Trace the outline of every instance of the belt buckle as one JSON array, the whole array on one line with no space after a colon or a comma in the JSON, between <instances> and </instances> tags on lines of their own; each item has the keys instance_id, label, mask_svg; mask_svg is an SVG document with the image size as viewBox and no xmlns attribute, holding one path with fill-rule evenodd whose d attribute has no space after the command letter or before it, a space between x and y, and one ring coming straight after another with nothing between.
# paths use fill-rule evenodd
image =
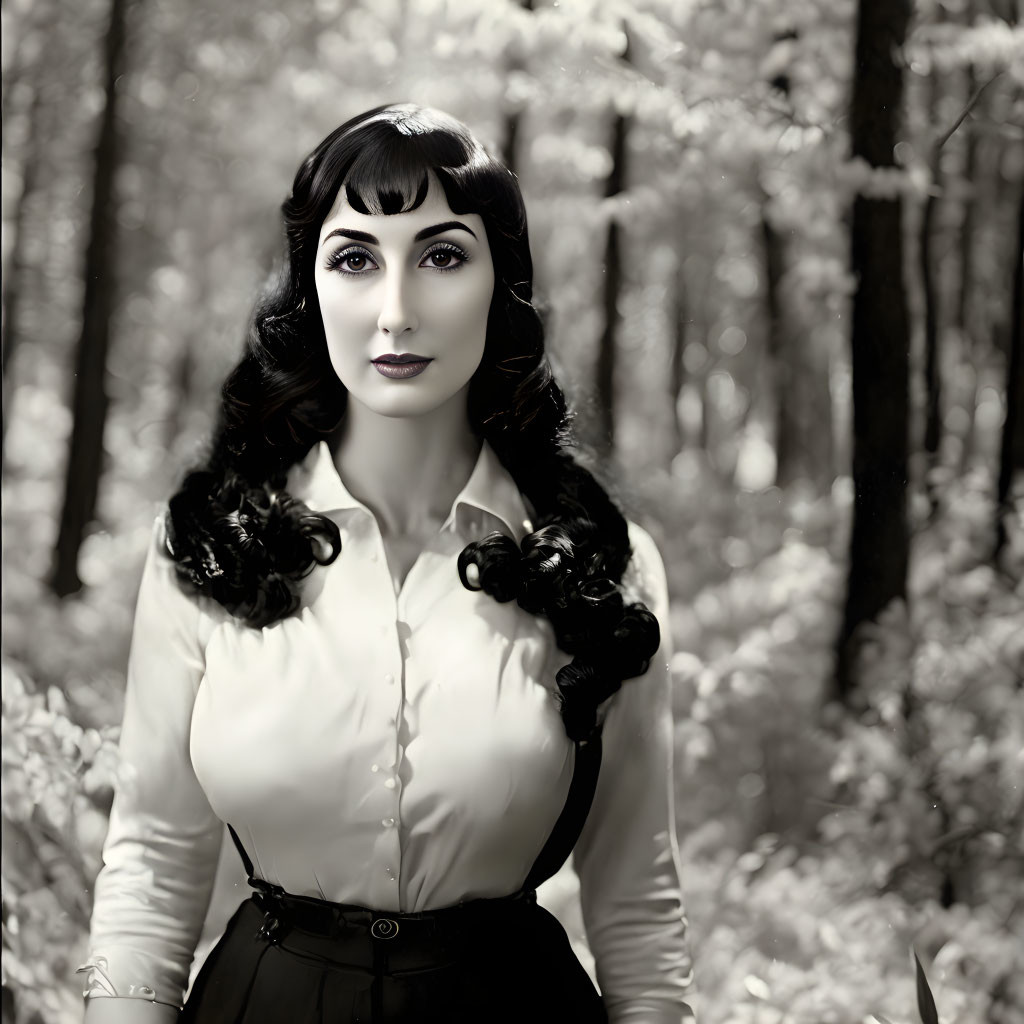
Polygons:
<instances>
[{"instance_id":1,"label":"belt buckle","mask_svg":"<svg viewBox=\"0 0 1024 1024\"><path fill-rule=\"evenodd\" d=\"M395 920L385 917L379 917L372 922L370 932L373 937L382 940L386 940L394 938L397 934L399 930L399 925Z\"/></svg>"},{"instance_id":2,"label":"belt buckle","mask_svg":"<svg viewBox=\"0 0 1024 1024\"><path fill-rule=\"evenodd\" d=\"M263 921L256 935L256 940L264 940L272 945L276 944L279 940L277 933L280 931L280 920L269 911L266 910Z\"/></svg>"}]
</instances>

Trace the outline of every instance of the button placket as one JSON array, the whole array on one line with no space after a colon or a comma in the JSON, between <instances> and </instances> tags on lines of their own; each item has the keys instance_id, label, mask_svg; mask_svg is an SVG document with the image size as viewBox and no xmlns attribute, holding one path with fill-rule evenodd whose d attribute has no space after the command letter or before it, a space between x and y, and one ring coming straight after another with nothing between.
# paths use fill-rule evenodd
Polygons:
<instances>
[{"instance_id":1,"label":"button placket","mask_svg":"<svg viewBox=\"0 0 1024 1024\"><path fill-rule=\"evenodd\" d=\"M379 806L377 856L379 878L389 901L396 899L401 859L399 800L400 793L397 780L397 768L401 755L398 731L404 698L400 681L403 672L402 649L398 630L400 595L395 592L379 527L374 519L371 535L367 537L366 567L371 592L381 596L376 604L381 618L371 626L369 646L374 655L375 669L368 682L376 681L371 698L376 704L385 733L370 771L380 779L381 786L372 785L378 795L373 802Z\"/></svg>"}]
</instances>

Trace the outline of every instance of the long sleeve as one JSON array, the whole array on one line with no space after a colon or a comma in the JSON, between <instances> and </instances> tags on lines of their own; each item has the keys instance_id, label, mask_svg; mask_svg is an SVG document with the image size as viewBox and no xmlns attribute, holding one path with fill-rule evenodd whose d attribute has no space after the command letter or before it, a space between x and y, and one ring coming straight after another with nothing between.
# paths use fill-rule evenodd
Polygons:
<instances>
[{"instance_id":1,"label":"long sleeve","mask_svg":"<svg viewBox=\"0 0 1024 1024\"><path fill-rule=\"evenodd\" d=\"M196 691L204 671L204 655L199 639L200 606L177 587L171 562L163 552L164 532L161 516L155 524L139 592L127 673L127 685L120 746L121 764L103 855L103 866L96 881L90 940L90 958L79 970L86 974L85 995L141 998L181 1006L190 965L209 901L223 830L195 776L189 752L190 725Z\"/></svg>"},{"instance_id":2,"label":"long sleeve","mask_svg":"<svg viewBox=\"0 0 1024 1024\"><path fill-rule=\"evenodd\" d=\"M693 1021L693 1011L686 999L693 981L680 883L679 851L675 831L672 767L672 719L668 665L670 652L667 590L663 562L649 534L631 524L630 537L634 552L631 573L642 597L660 621L662 642L646 675L626 682L610 702L603 729L603 758L594 803L572 857L580 880L583 917L589 944L595 957L598 980L612 1024L676 1024Z\"/></svg>"}]
</instances>

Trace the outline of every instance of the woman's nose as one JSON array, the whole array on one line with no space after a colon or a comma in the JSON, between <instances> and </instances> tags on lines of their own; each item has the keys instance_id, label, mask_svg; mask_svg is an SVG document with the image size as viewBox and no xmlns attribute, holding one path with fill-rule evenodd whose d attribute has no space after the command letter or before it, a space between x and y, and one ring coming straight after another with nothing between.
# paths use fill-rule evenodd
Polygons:
<instances>
[{"instance_id":1,"label":"woman's nose","mask_svg":"<svg viewBox=\"0 0 1024 1024\"><path fill-rule=\"evenodd\" d=\"M385 335L397 335L416 330L418 325L412 294L413 284L405 273L397 272L385 278L382 303L378 321L378 329Z\"/></svg>"}]
</instances>

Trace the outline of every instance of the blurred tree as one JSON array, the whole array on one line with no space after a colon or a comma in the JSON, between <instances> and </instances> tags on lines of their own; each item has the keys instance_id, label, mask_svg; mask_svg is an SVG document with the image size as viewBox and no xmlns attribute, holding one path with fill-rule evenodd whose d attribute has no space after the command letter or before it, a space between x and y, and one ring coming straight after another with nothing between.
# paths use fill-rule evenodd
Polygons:
<instances>
[{"instance_id":1,"label":"blurred tree","mask_svg":"<svg viewBox=\"0 0 1024 1024\"><path fill-rule=\"evenodd\" d=\"M672 319L670 345L670 364L668 378L668 392L671 413L669 421L672 435L669 451L674 454L682 450L687 441L679 413L679 404L686 378L684 357L690 320L690 305L684 270L684 261L680 253L672 286Z\"/></svg>"},{"instance_id":2,"label":"blurred tree","mask_svg":"<svg viewBox=\"0 0 1024 1024\"><path fill-rule=\"evenodd\" d=\"M72 405L73 426L65 476L64 496L50 584L56 595L62 597L80 590L82 583L78 573L78 555L85 529L94 516L103 464L103 436L108 404L106 385L106 365L115 285L116 219L114 214L115 178L120 152L117 82L124 64L126 0L111 0L109 27L105 42L104 102L94 154L93 191L88 239L85 255L81 332L77 343Z\"/></svg>"},{"instance_id":3,"label":"blurred tree","mask_svg":"<svg viewBox=\"0 0 1024 1024\"><path fill-rule=\"evenodd\" d=\"M602 290L603 325L598 345L595 388L597 407L597 422L595 434L595 446L606 457L614 451L616 426L615 411L616 346L621 322L620 303L623 284L620 226L615 213L609 215L604 252L604 274ZM625 112L617 109L612 120L610 147L611 167L605 182L604 195L609 198L617 197L625 189L626 175L626 146L630 120ZM621 58L624 65L630 63L628 36Z\"/></svg>"},{"instance_id":4,"label":"blurred tree","mask_svg":"<svg viewBox=\"0 0 1024 1024\"><path fill-rule=\"evenodd\" d=\"M28 109L24 115L27 137L23 141L22 157L20 170L21 186L16 203L12 227L13 243L2 285L2 370L3 391L0 415L0 466L3 462L3 447L12 394L11 375L12 358L20 337L19 317L24 279L29 268L25 256L25 242L29 211L43 157L43 141L46 137L42 86L38 83L31 87L32 94ZM11 124L5 115L4 125Z\"/></svg>"},{"instance_id":5,"label":"blurred tree","mask_svg":"<svg viewBox=\"0 0 1024 1024\"><path fill-rule=\"evenodd\" d=\"M856 657L860 640L859 627L873 620L894 599L905 599L909 541L906 515L909 330L904 292L902 206L898 193L882 198L861 193L854 200L851 233L851 267L857 278L852 315L853 480L854 504L845 607L838 639L836 685L839 698L849 703L854 695ZM905 40L911 9L910 0L860 0L858 7L855 75L851 104L852 156L865 161L870 169L892 167L903 91L903 74L898 55Z\"/></svg>"},{"instance_id":6,"label":"blurred tree","mask_svg":"<svg viewBox=\"0 0 1024 1024\"><path fill-rule=\"evenodd\" d=\"M800 378L808 373L807 361L794 348L793 327L785 309L782 285L788 262L784 239L772 222L771 198L759 181L760 228L765 278L764 294L766 354L771 367L771 387L775 413L774 441L776 461L775 482L782 487L807 474L806 456L810 454L806 424L809 411L804 404L806 399ZM769 85L781 112L791 121L794 111L790 99L792 79L789 65L800 35L795 30L788 28L774 34L772 52L776 58L768 60Z\"/></svg>"},{"instance_id":7,"label":"blurred tree","mask_svg":"<svg viewBox=\"0 0 1024 1024\"><path fill-rule=\"evenodd\" d=\"M934 475L941 437L941 399L942 387L939 352L940 318L936 260L933 247L936 215L942 192L942 140L930 145L928 160L930 184L924 204L918 235L918 252L923 308L925 407L924 449L926 456L926 487L933 515L937 507L938 497ZM927 104L928 124L934 123L940 97L940 83L938 73L933 70L927 81L928 97Z\"/></svg>"},{"instance_id":8,"label":"blurred tree","mask_svg":"<svg viewBox=\"0 0 1024 1024\"><path fill-rule=\"evenodd\" d=\"M47 46L56 21L56 9L48 3L37 3L22 16L25 23L18 26L19 43L9 66L4 69L2 88L2 122L6 137L14 125L20 157L18 171L20 182L10 226L10 249L5 253L6 263L0 294L2 317L0 329L0 375L2 379L2 399L0 403L0 466L3 462L4 441L13 391L11 380L12 359L21 335L20 313L23 301L26 276L30 268L26 255L30 210L46 155L45 144L48 136L47 109L44 98L49 71L47 64L50 55ZM26 93L28 98L22 110L16 100Z\"/></svg>"},{"instance_id":9,"label":"blurred tree","mask_svg":"<svg viewBox=\"0 0 1024 1024\"><path fill-rule=\"evenodd\" d=\"M1024 470L1024 188L1018 206L1017 233L1014 261L1013 291L1006 384L1006 411L1001 438L999 471L997 484L995 557L999 557L1008 539L1006 517L1012 513L1011 498L1015 476Z\"/></svg>"},{"instance_id":10,"label":"blurred tree","mask_svg":"<svg viewBox=\"0 0 1024 1024\"><path fill-rule=\"evenodd\" d=\"M765 273L766 350L771 369L775 417L776 482L783 487L802 475L802 454L808 451L803 427L807 412L802 406L801 389L797 386L797 376L807 371L792 349L788 322L784 312L781 285L786 266L786 255L783 240L772 224L767 209L768 197L763 195L761 205L761 231Z\"/></svg>"},{"instance_id":11,"label":"blurred tree","mask_svg":"<svg viewBox=\"0 0 1024 1024\"><path fill-rule=\"evenodd\" d=\"M967 468L971 450L975 421L977 388L974 362L976 326L972 305L975 300L975 264L973 253L977 215L978 136L973 117L968 117L963 129L964 151L962 171L963 193L959 240L959 281L953 321L960 342L960 371L970 379L971 392L965 408L966 420L962 434L962 444L959 468L962 473ZM973 64L968 64L963 73L965 93L973 97L977 87Z\"/></svg>"},{"instance_id":12,"label":"blurred tree","mask_svg":"<svg viewBox=\"0 0 1024 1024\"><path fill-rule=\"evenodd\" d=\"M506 112L502 145L503 159L510 170L515 174L518 164L518 148L522 118L522 107L517 103ZM514 53L508 63L506 75L507 80L524 71L524 64L519 45L516 45ZM532 12L534 8L534 0L519 0L520 5L525 12Z\"/></svg>"}]
</instances>

